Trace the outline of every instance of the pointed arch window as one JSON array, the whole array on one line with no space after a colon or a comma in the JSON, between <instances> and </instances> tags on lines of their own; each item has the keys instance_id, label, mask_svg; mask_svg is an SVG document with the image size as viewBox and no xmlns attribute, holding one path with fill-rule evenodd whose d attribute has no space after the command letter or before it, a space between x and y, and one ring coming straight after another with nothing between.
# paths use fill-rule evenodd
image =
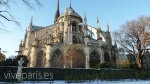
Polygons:
<instances>
[{"instance_id":1,"label":"pointed arch window","mask_svg":"<svg viewBox=\"0 0 150 84\"><path fill-rule=\"evenodd\" d=\"M79 25L79 31L82 32L82 27L83 26Z\"/></svg>"},{"instance_id":2,"label":"pointed arch window","mask_svg":"<svg viewBox=\"0 0 150 84\"><path fill-rule=\"evenodd\" d=\"M53 52L51 62L51 67L63 67L63 56L62 52L58 49L57 49Z\"/></svg>"},{"instance_id":3,"label":"pointed arch window","mask_svg":"<svg viewBox=\"0 0 150 84\"><path fill-rule=\"evenodd\" d=\"M77 31L76 26L76 22L74 22L76 21L72 22L72 31L76 31L75 32Z\"/></svg>"},{"instance_id":4,"label":"pointed arch window","mask_svg":"<svg viewBox=\"0 0 150 84\"><path fill-rule=\"evenodd\" d=\"M73 44L77 44L77 39L74 35L72 40L73 42Z\"/></svg>"},{"instance_id":5,"label":"pointed arch window","mask_svg":"<svg viewBox=\"0 0 150 84\"><path fill-rule=\"evenodd\" d=\"M46 62L46 58L45 55L46 55L44 51L42 49L38 54L36 58L36 67L44 67Z\"/></svg>"},{"instance_id":6,"label":"pointed arch window","mask_svg":"<svg viewBox=\"0 0 150 84\"><path fill-rule=\"evenodd\" d=\"M110 57L107 51L106 53L105 51L104 56L104 61L106 62L110 62Z\"/></svg>"},{"instance_id":7,"label":"pointed arch window","mask_svg":"<svg viewBox=\"0 0 150 84\"><path fill-rule=\"evenodd\" d=\"M100 57L97 51L95 50L93 50L90 54L90 66L91 68L95 68L97 64L98 65L100 62Z\"/></svg>"}]
</instances>

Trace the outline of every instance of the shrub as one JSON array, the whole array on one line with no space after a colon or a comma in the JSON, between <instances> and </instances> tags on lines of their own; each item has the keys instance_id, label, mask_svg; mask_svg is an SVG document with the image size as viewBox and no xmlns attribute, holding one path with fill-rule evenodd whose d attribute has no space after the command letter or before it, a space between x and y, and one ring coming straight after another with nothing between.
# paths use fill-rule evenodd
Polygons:
<instances>
[{"instance_id":1,"label":"shrub","mask_svg":"<svg viewBox=\"0 0 150 84\"><path fill-rule=\"evenodd\" d=\"M130 69L138 69L139 68L137 64L138 63L129 63Z\"/></svg>"},{"instance_id":2,"label":"shrub","mask_svg":"<svg viewBox=\"0 0 150 84\"><path fill-rule=\"evenodd\" d=\"M107 63L99 63L97 66L97 68L115 68L116 67L113 63L109 62Z\"/></svg>"},{"instance_id":3,"label":"shrub","mask_svg":"<svg viewBox=\"0 0 150 84\"><path fill-rule=\"evenodd\" d=\"M23 67L27 67L27 65L29 62L28 58L26 57L28 56L23 55L19 55L13 58L8 58L5 60L1 62L0 61L0 66L18 66L18 61L21 59L19 58L23 58L24 62L22 65Z\"/></svg>"},{"instance_id":4,"label":"shrub","mask_svg":"<svg viewBox=\"0 0 150 84\"><path fill-rule=\"evenodd\" d=\"M124 69L129 69L129 67L130 69L129 64L124 64L126 63L122 64L119 64L119 68Z\"/></svg>"},{"instance_id":5,"label":"shrub","mask_svg":"<svg viewBox=\"0 0 150 84\"><path fill-rule=\"evenodd\" d=\"M122 63L124 64L119 64L119 68L124 69L138 69L138 65L135 63Z\"/></svg>"}]
</instances>

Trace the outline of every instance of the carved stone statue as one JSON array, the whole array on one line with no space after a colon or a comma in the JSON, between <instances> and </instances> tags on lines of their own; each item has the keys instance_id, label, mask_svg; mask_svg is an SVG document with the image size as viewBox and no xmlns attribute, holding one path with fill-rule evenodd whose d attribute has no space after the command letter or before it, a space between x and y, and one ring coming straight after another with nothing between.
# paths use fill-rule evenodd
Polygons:
<instances>
[{"instance_id":1,"label":"carved stone statue","mask_svg":"<svg viewBox=\"0 0 150 84\"><path fill-rule=\"evenodd\" d=\"M23 58L19 58L21 59L18 61L19 67L20 65L21 67L24 62Z\"/></svg>"},{"instance_id":2,"label":"carved stone statue","mask_svg":"<svg viewBox=\"0 0 150 84\"><path fill-rule=\"evenodd\" d=\"M16 80L17 78L19 83L20 82L22 81L22 65L24 62L23 58L20 58L20 60L18 62L19 65L18 66L17 74L16 75Z\"/></svg>"}]
</instances>

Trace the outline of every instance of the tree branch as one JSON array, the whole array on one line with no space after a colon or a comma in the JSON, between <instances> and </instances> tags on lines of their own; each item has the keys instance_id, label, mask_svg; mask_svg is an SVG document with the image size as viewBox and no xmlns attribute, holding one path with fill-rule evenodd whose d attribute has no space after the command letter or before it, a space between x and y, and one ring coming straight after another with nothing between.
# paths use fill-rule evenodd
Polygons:
<instances>
[{"instance_id":1,"label":"tree branch","mask_svg":"<svg viewBox=\"0 0 150 84\"><path fill-rule=\"evenodd\" d=\"M18 25L19 26L21 25L19 23L12 14L8 11L4 10L5 11L1 10L0 11L0 17L3 18L3 19L9 21L7 22L12 22ZM20 0L21 1L26 4L26 6L32 9L36 8L34 7L34 3L35 4L39 6L42 6L41 2L39 1L41 0ZM16 2L16 4L19 0L16 1L15 0L0 0L0 6L4 6L2 7L7 8L7 7L11 8L10 5L11 3L15 3ZM1 20L0 22L2 22Z\"/></svg>"}]
</instances>

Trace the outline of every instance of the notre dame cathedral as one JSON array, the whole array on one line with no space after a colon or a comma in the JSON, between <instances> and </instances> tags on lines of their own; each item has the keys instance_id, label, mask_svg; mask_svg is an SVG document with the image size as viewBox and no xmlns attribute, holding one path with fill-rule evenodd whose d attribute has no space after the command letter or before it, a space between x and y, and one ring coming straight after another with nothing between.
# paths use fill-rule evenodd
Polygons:
<instances>
[{"instance_id":1,"label":"notre dame cathedral","mask_svg":"<svg viewBox=\"0 0 150 84\"><path fill-rule=\"evenodd\" d=\"M78 45L81 50L83 54L84 62L84 67L81 68L91 68L92 68L91 64L96 65L100 63L109 62L115 63L118 52L117 46L116 42L113 46L111 35L109 31L109 26L107 21L106 24L106 31L101 30L100 24L98 18L97 19L97 28L91 26L87 24L87 20L86 15L85 13L83 18L75 11L71 5L60 15L59 8L59 0L58 0L56 12L54 19L54 24L45 27L41 27L33 25L32 22L32 17L28 28L25 34L24 39L20 44L19 46L19 50L18 54L21 55L25 55L28 57L29 61L28 67L45 67L49 68L54 67L68 68L65 63L60 66L60 62L62 64L62 61L69 61L67 60L63 59L58 59L60 55L61 57L66 52L69 46L74 45ZM81 67L74 67L76 68L80 68Z\"/></svg>"}]
</instances>

